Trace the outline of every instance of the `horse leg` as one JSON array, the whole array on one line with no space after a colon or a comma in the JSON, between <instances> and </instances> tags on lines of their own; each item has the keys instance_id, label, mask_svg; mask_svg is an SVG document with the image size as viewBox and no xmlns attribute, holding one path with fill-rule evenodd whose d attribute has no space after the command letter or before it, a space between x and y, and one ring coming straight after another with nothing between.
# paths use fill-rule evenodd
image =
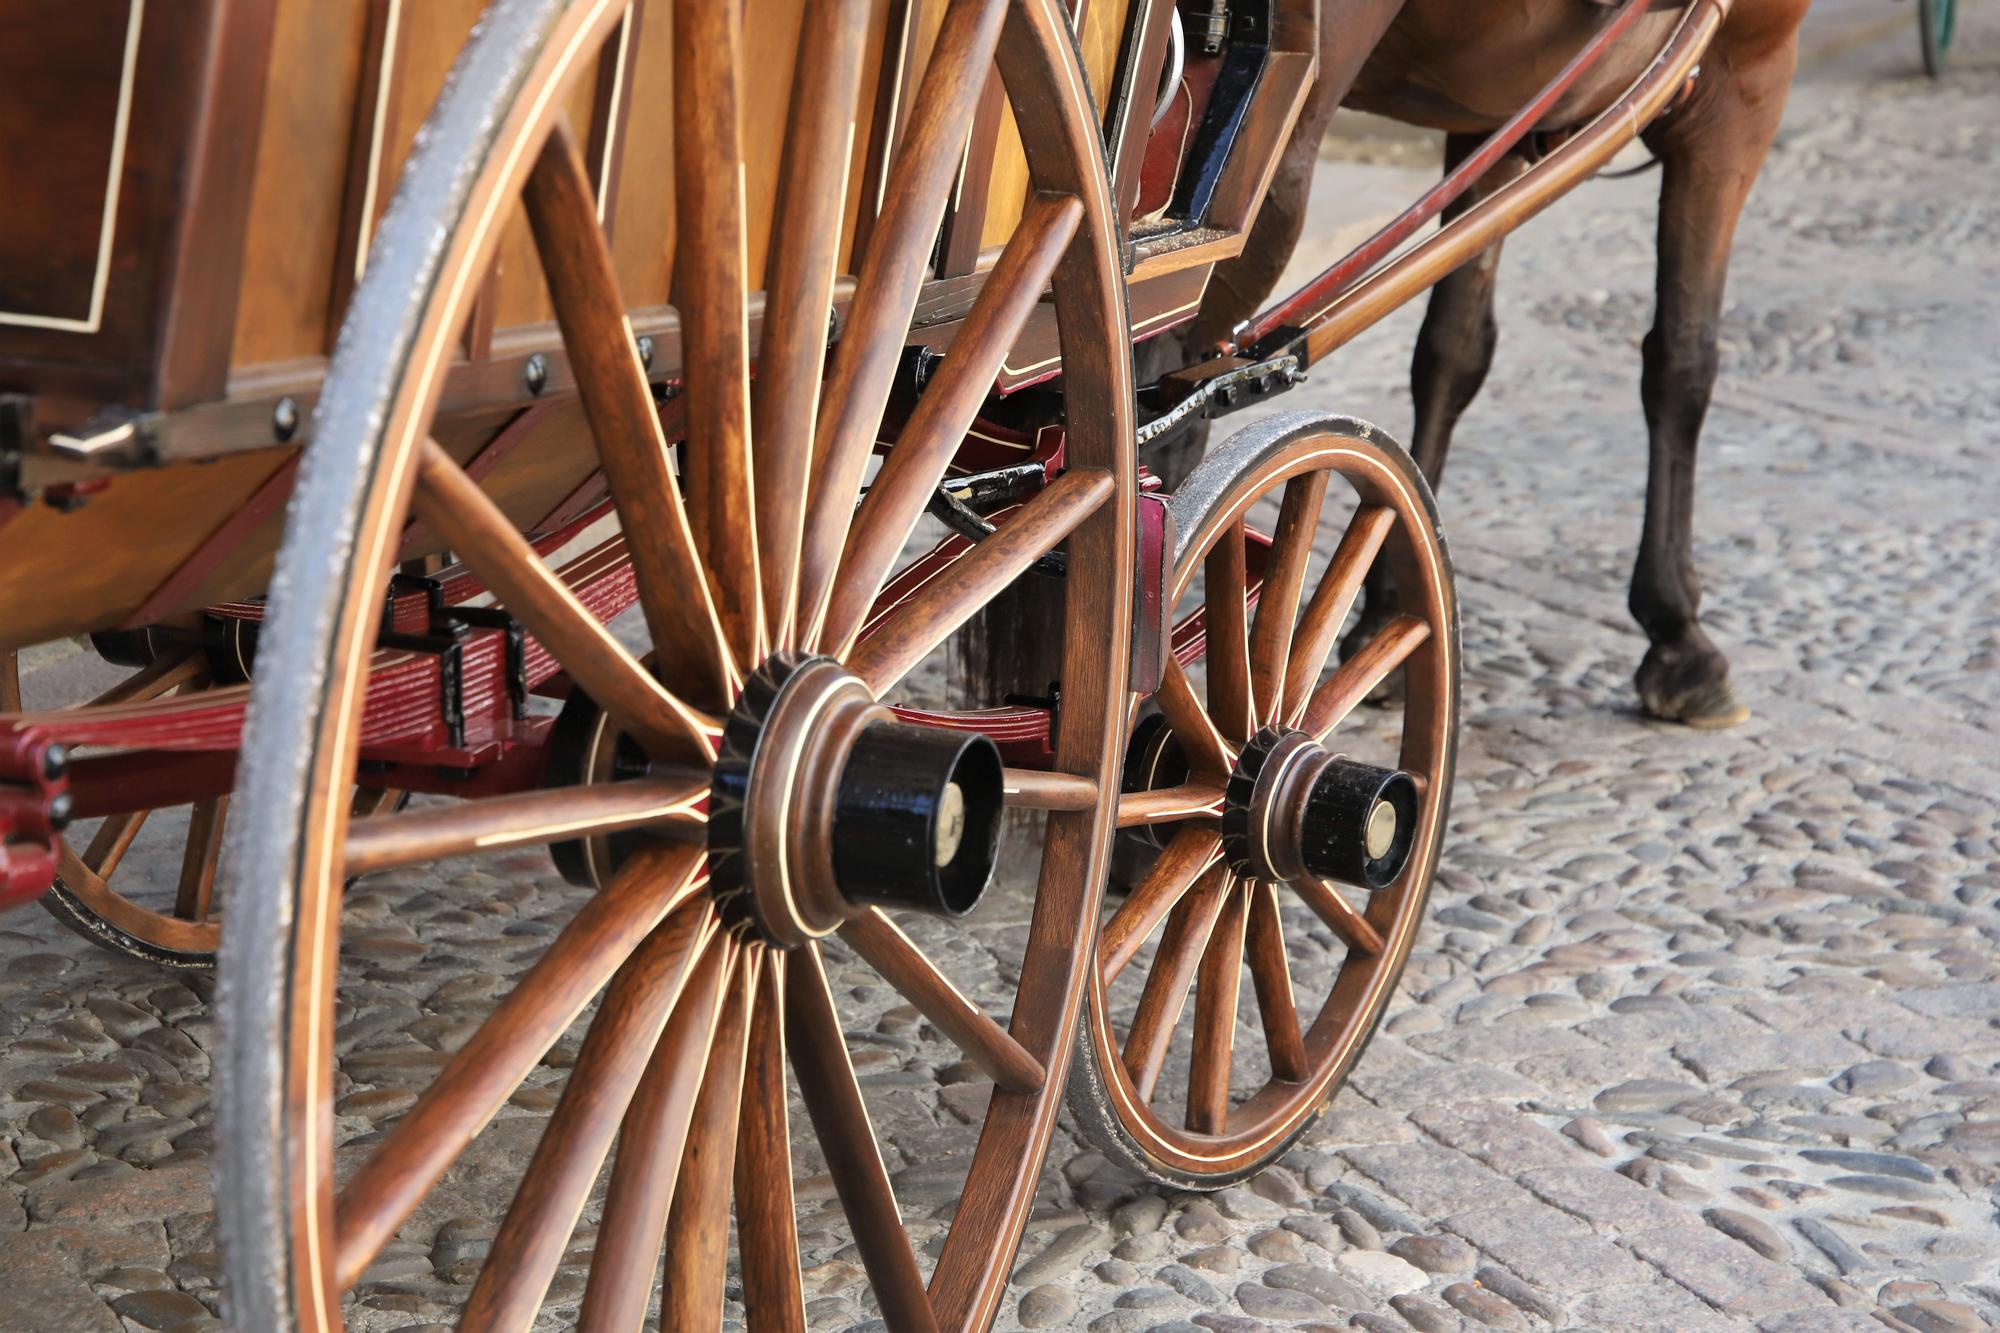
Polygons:
<instances>
[{"instance_id":1,"label":"horse leg","mask_svg":"<svg viewBox=\"0 0 2000 1333\"><path fill-rule=\"evenodd\" d=\"M1728 680L1729 663L1698 623L1701 588L1691 549L1697 447L1718 368L1718 331L1733 235L1745 200L1777 131L1795 62L1795 26L1769 23L1731 44L1725 31L1689 102L1648 132L1647 141L1663 164L1658 240L1657 310L1654 326L1644 341L1642 397L1649 434L1649 470L1644 522L1628 603L1650 644L1636 675L1641 706L1653 717L1711 729L1736 725L1749 717ZM1804 10L1803 0L1783 0L1776 8Z\"/></svg>"},{"instance_id":2,"label":"horse leg","mask_svg":"<svg viewBox=\"0 0 2000 1333\"><path fill-rule=\"evenodd\" d=\"M1434 491L1439 486L1454 430L1480 390L1490 370L1499 334L1493 306L1502 247L1497 242L1448 275L1432 291L1412 359L1411 384L1414 413L1412 444L1413 457ZM1360 650L1396 613L1396 601L1385 562L1378 561L1366 575L1361 615L1343 645L1344 655ZM1510 153L1445 211L1447 224L1519 174L1528 164L1525 158ZM1445 142L1445 171L1451 171L1484 142L1484 135L1451 134ZM1385 681L1383 694L1393 694L1395 688Z\"/></svg>"}]
</instances>

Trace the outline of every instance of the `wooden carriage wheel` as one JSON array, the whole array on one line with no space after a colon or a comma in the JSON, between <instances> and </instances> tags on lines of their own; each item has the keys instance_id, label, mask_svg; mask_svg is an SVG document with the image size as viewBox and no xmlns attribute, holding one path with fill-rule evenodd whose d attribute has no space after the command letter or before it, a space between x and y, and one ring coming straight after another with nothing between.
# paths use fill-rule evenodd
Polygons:
<instances>
[{"instance_id":1,"label":"wooden carriage wheel","mask_svg":"<svg viewBox=\"0 0 2000 1333\"><path fill-rule=\"evenodd\" d=\"M1175 662L1158 697L1165 725L1137 732L1118 823L1151 832L1163 849L1151 869L1109 912L1099 935L1091 992L1070 1089L1071 1105L1094 1142L1148 1176L1184 1188L1216 1188L1253 1174L1285 1151L1318 1117L1372 1034L1405 962L1428 895L1449 800L1457 727L1458 622L1451 569L1429 490L1403 450L1370 425L1296 411L1251 426L1208 454L1172 499L1179 536L1168 598L1183 613L1177 643L1205 643L1206 699ZM1388 560L1404 612L1329 674L1325 670L1368 568ZM1397 668L1405 672L1406 698L1395 740L1355 740L1351 711ZM1298 925L1324 926L1343 951L1333 976L1294 975L1285 938L1287 912ZM1351 518L1309 595L1315 537L1352 493ZM1162 1075L1180 1039L1189 1055L1184 1100ZM1261 1041L1239 1042L1239 1026L1254 1003ZM1315 1013L1298 998L1301 989L1324 996Z\"/></svg>"},{"instance_id":2,"label":"wooden carriage wheel","mask_svg":"<svg viewBox=\"0 0 2000 1333\"><path fill-rule=\"evenodd\" d=\"M722 1317L732 1204L749 1326L803 1327L785 1070L788 1061L882 1314L892 1328L981 1327L992 1319L1036 1185L1082 1000L1122 744L1133 532L1129 333L1095 115L1058 0L954 0L938 32L825 378L821 378L865 5L811 4L780 187L782 231L765 283L746 275L735 105L742 50L737 6L692 0L674 6L681 321L689 437L674 468L581 167L557 108L622 16L616 0L499 0L459 59L384 219L327 379L277 567L226 865L238 892L222 947L219 1210L233 1318L244 1329L340 1328L342 1297L548 1049L597 1001L573 1068L462 1313L464 1328L526 1328L608 1163L609 1186L581 1310L583 1328L638 1328L656 1299L664 1328L714 1328ZM644 752L645 775L349 821L346 806L380 581L411 511L450 546ZM639 828L648 833L392 1126L336 1160L332 1094L342 878L357 870ZM619 514L653 648L650 670L619 644L429 436L445 362L514 200L525 202L566 348ZM818 940L831 929L995 1080L969 1173L928 1284L898 1210L847 1051ZM975 1005L859 889L829 831L849 810L854 774L889 783L892 760L937 777L914 861L898 876L866 864L874 899L962 910L979 887L958 871L992 849L1000 799L1049 811L1020 993L1005 1025ZM988 539L861 634L876 598L1023 321L1052 280L1066 379L1069 470ZM1000 589L1063 541L1071 567L1055 773L1005 776L983 736L886 722L877 702ZM858 509L856 501L980 92L996 58L1025 143L1034 188L1022 220ZM761 346L748 345L746 297L768 286ZM860 818L906 814L861 800Z\"/></svg>"}]
</instances>

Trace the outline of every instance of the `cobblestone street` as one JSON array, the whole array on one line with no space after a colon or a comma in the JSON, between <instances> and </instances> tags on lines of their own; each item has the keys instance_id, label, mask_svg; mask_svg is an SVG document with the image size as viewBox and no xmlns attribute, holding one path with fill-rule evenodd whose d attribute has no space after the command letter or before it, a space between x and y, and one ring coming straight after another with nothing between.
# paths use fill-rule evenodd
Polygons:
<instances>
[{"instance_id":1,"label":"cobblestone street","mask_svg":"<svg viewBox=\"0 0 2000 1333\"><path fill-rule=\"evenodd\" d=\"M1501 280L1499 361L1465 422L1439 502L1458 571L1466 681L1452 822L1428 920L1386 1021L1327 1115L1278 1168L1215 1196L1156 1189L1112 1168L1062 1121L999 1327L1242 1333L1264 1328L1971 1331L2000 1325L2000 487L2000 5L1967 1L1950 79L1921 78L1909 5L1833 0L1807 24L1813 55L1738 237L1718 390L1703 447L1696 547L1709 626L1754 717L1731 732L1693 732L1643 721L1630 682L1645 643L1624 609L1646 478L1637 348L1651 315L1654 174L1590 184L1510 242ZM210 1201L212 982L113 958L31 909L0 919L0 1333L220 1328ZM535 855L462 863L449 876L372 876L350 893L342 989L340 1134L359 1142L399 1114L581 896ZM863 964L837 958L834 981L904 1211L921 1248L951 1217L987 1084ZM368 1331L446 1324L455 1316L581 1035L565 1039L363 1280L349 1326ZM1322 170L1315 267L1436 179L1428 148L1357 131ZM799 1209L813 1327L881 1327L815 1146L801 1142ZM1421 307L1399 313L1281 401L1408 428L1407 364ZM963 927L921 932L966 988L1005 997L1028 917L1019 884ZM595 1212L578 1233L541 1328L567 1327L581 1293ZM75 665L47 652L23 659L31 698ZM1334 956L1331 935L1299 928L1293 975Z\"/></svg>"}]
</instances>

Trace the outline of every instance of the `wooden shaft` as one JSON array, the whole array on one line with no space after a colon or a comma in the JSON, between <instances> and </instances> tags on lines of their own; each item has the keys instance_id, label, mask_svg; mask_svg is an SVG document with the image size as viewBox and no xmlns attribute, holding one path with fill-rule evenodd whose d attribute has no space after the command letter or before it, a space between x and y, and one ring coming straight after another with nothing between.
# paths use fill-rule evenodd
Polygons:
<instances>
[{"instance_id":1,"label":"wooden shaft","mask_svg":"<svg viewBox=\"0 0 2000 1333\"><path fill-rule=\"evenodd\" d=\"M721 1326L730 1224L730 1198L734 1174L748 1029L762 949L742 952L728 982L682 1156L680 1175L669 1212L665 1243L665 1275L662 1290L661 1328L666 1329L712 1329Z\"/></svg>"},{"instance_id":2,"label":"wooden shaft","mask_svg":"<svg viewBox=\"0 0 2000 1333\"><path fill-rule=\"evenodd\" d=\"M853 515L853 506L875 440L934 244L980 95L990 70L1007 5L999 0L953 0L944 14L894 162L892 182L870 231L847 326L843 331L823 400L815 439L814 482L801 553L799 611L803 640L813 641Z\"/></svg>"},{"instance_id":3,"label":"wooden shaft","mask_svg":"<svg viewBox=\"0 0 2000 1333\"><path fill-rule=\"evenodd\" d=\"M750 1029L735 1179L737 1228L747 1326L762 1333L806 1333L792 1176L783 1009L784 954L774 951L766 953Z\"/></svg>"},{"instance_id":4,"label":"wooden shaft","mask_svg":"<svg viewBox=\"0 0 2000 1333\"><path fill-rule=\"evenodd\" d=\"M455 1159L627 957L686 895L704 855L696 849L648 848L635 853L609 885L587 901L542 956L453 1058L340 1194L336 1204L336 1286L350 1288ZM710 910L704 906L677 923L690 939L704 927Z\"/></svg>"},{"instance_id":5,"label":"wooden shaft","mask_svg":"<svg viewBox=\"0 0 2000 1333\"><path fill-rule=\"evenodd\" d=\"M1194 773L1219 784L1233 766L1233 751L1195 693L1184 666L1175 655L1168 654L1161 689L1155 694L1155 702L1159 706Z\"/></svg>"},{"instance_id":6,"label":"wooden shaft","mask_svg":"<svg viewBox=\"0 0 2000 1333\"><path fill-rule=\"evenodd\" d=\"M925 1333L938 1327L848 1055L846 1044L817 945L808 945L789 956L786 971L786 1035L793 1068L884 1320L889 1328Z\"/></svg>"},{"instance_id":7,"label":"wooden shaft","mask_svg":"<svg viewBox=\"0 0 2000 1333\"><path fill-rule=\"evenodd\" d=\"M1124 1062L1141 1101L1150 1101L1166 1058L1192 982L1233 880L1226 867L1216 866L1173 908L1139 998L1123 1052Z\"/></svg>"},{"instance_id":8,"label":"wooden shaft","mask_svg":"<svg viewBox=\"0 0 2000 1333\"><path fill-rule=\"evenodd\" d=\"M1012 1035L955 987L887 915L872 908L841 926L840 937L949 1039L992 1078L997 1088L1031 1095L1045 1084L1047 1076L1042 1066Z\"/></svg>"},{"instance_id":9,"label":"wooden shaft","mask_svg":"<svg viewBox=\"0 0 2000 1333\"><path fill-rule=\"evenodd\" d=\"M1285 676L1283 713L1287 722L1295 724L1330 657L1366 575L1396 519L1396 512L1387 506L1364 505L1354 514L1313 594L1297 630Z\"/></svg>"},{"instance_id":10,"label":"wooden shaft","mask_svg":"<svg viewBox=\"0 0 2000 1333\"><path fill-rule=\"evenodd\" d=\"M1007 520L999 530L945 570L899 608L892 619L853 650L848 666L879 698L942 643L954 631L1055 546L1109 498L1116 487L1110 472L1101 469L1075 468L1067 472Z\"/></svg>"},{"instance_id":11,"label":"wooden shaft","mask_svg":"<svg viewBox=\"0 0 2000 1333\"><path fill-rule=\"evenodd\" d=\"M1357 248L1283 301L1259 314L1234 337L1239 346L1250 346L1282 326L1309 327L1356 280L1389 256L1396 248L1480 181L1510 150L1539 125L1565 93L1614 46L1653 5L1649 0L1624 0L1619 11L1541 91L1417 201Z\"/></svg>"},{"instance_id":12,"label":"wooden shaft","mask_svg":"<svg viewBox=\"0 0 2000 1333\"><path fill-rule=\"evenodd\" d=\"M1678 96L1731 7L1731 0L1692 0L1688 13L1657 61L1614 105L1536 165L1477 204L1452 223L1360 282L1328 309L1307 335L1309 360L1322 359L1454 271L1605 166Z\"/></svg>"},{"instance_id":13,"label":"wooden shaft","mask_svg":"<svg viewBox=\"0 0 2000 1333\"><path fill-rule=\"evenodd\" d=\"M712 601L664 433L621 296L609 244L597 222L588 177L564 132L558 127L541 154L523 195L573 373L625 533L647 534L632 550L640 602L667 680L707 706L721 707L731 700L740 681Z\"/></svg>"},{"instance_id":14,"label":"wooden shaft","mask_svg":"<svg viewBox=\"0 0 2000 1333\"><path fill-rule=\"evenodd\" d=\"M1432 635L1429 624L1414 615L1402 614L1390 622L1364 647L1345 662L1309 697L1300 726L1323 743L1361 701Z\"/></svg>"},{"instance_id":15,"label":"wooden shaft","mask_svg":"<svg viewBox=\"0 0 2000 1333\"><path fill-rule=\"evenodd\" d=\"M568 674L653 754L663 757L713 757L713 744L700 716L662 686L579 601L573 591L553 573L495 504L433 440L424 445L414 503L419 514L472 566L509 612L522 621L561 662Z\"/></svg>"},{"instance_id":16,"label":"wooden shaft","mask_svg":"<svg viewBox=\"0 0 2000 1333\"><path fill-rule=\"evenodd\" d=\"M1226 740L1241 747L1254 731L1248 631L1248 585L1245 530L1240 518L1228 525L1205 558L1204 585L1206 595L1208 712Z\"/></svg>"},{"instance_id":17,"label":"wooden shaft","mask_svg":"<svg viewBox=\"0 0 2000 1333\"><path fill-rule=\"evenodd\" d=\"M208 920L221 847L228 799L226 795L196 802L191 812L174 914L186 921L202 922Z\"/></svg>"},{"instance_id":18,"label":"wooden shaft","mask_svg":"<svg viewBox=\"0 0 2000 1333\"><path fill-rule=\"evenodd\" d=\"M1289 1081L1303 1081L1310 1072L1286 953L1276 885L1266 882L1250 885L1249 913L1246 925L1246 951L1274 1078Z\"/></svg>"},{"instance_id":19,"label":"wooden shaft","mask_svg":"<svg viewBox=\"0 0 2000 1333\"><path fill-rule=\"evenodd\" d=\"M1093 780L1062 772L1007 768L1003 776L1004 797L1006 804L1018 808L1069 811L1083 811L1095 808L1100 798L1098 786Z\"/></svg>"},{"instance_id":20,"label":"wooden shaft","mask_svg":"<svg viewBox=\"0 0 2000 1333\"><path fill-rule=\"evenodd\" d=\"M533 1323L628 1106L693 963L710 937L704 929L692 936L678 918L656 929L623 965L608 988L498 1232L461 1318L471 1328L525 1328Z\"/></svg>"},{"instance_id":21,"label":"wooden shaft","mask_svg":"<svg viewBox=\"0 0 2000 1333\"><path fill-rule=\"evenodd\" d=\"M1330 474L1322 469L1294 478L1287 484L1271 553L1265 569L1249 646L1251 680L1255 718L1259 724L1275 722L1282 708L1284 686L1299 605Z\"/></svg>"},{"instance_id":22,"label":"wooden shaft","mask_svg":"<svg viewBox=\"0 0 2000 1333\"><path fill-rule=\"evenodd\" d=\"M1198 1133L1220 1134L1225 1128L1229 1112L1231 1076L1244 947L1246 893L1239 883L1229 892L1203 955L1196 982L1196 1007L1186 1109L1186 1128Z\"/></svg>"},{"instance_id":23,"label":"wooden shaft","mask_svg":"<svg viewBox=\"0 0 2000 1333\"><path fill-rule=\"evenodd\" d=\"M877 474L854 520L826 613L820 645L837 657L845 653L865 622L877 596L999 374L1004 361L1082 219L1082 205L1075 197L1039 194L1032 197L1018 227L982 287L964 324L956 331L946 360L924 392Z\"/></svg>"},{"instance_id":24,"label":"wooden shaft","mask_svg":"<svg viewBox=\"0 0 2000 1333\"><path fill-rule=\"evenodd\" d=\"M708 1059L725 980L735 953L721 942L706 951L685 985L643 1077L626 1110L579 1319L579 1333L627 1333L642 1326L656 1287L667 1217L676 1187L695 1100Z\"/></svg>"},{"instance_id":25,"label":"wooden shaft","mask_svg":"<svg viewBox=\"0 0 2000 1333\"><path fill-rule=\"evenodd\" d=\"M784 150L771 217L783 221L769 253L758 375L753 387L757 519L766 620L774 641L790 646L798 591L797 571L813 457L813 438L827 356L860 85L871 6L868 0L818 0L805 6Z\"/></svg>"},{"instance_id":26,"label":"wooden shaft","mask_svg":"<svg viewBox=\"0 0 2000 1333\"><path fill-rule=\"evenodd\" d=\"M1306 903L1350 949L1371 956L1379 954L1383 947L1383 941L1377 928L1350 905L1337 889L1317 879L1307 878L1292 882L1292 887Z\"/></svg>"},{"instance_id":27,"label":"wooden shaft","mask_svg":"<svg viewBox=\"0 0 2000 1333\"><path fill-rule=\"evenodd\" d=\"M1186 818L1220 814L1220 804L1224 797L1224 789L1219 785L1207 782L1191 782L1177 786L1120 794L1117 823L1121 828L1176 821Z\"/></svg>"},{"instance_id":28,"label":"wooden shaft","mask_svg":"<svg viewBox=\"0 0 2000 1333\"><path fill-rule=\"evenodd\" d=\"M695 805L709 792L707 773L692 771L629 781L530 791L353 820L348 827L346 871L350 876L416 862L596 836L642 827L658 827L683 841L702 838L704 821Z\"/></svg>"},{"instance_id":29,"label":"wooden shaft","mask_svg":"<svg viewBox=\"0 0 2000 1333\"><path fill-rule=\"evenodd\" d=\"M1135 956L1156 925L1183 899L1192 884L1219 861L1220 837L1209 830L1185 829L1177 834L1137 888L1132 891L1100 931L1097 945L1102 983L1108 987Z\"/></svg>"},{"instance_id":30,"label":"wooden shaft","mask_svg":"<svg viewBox=\"0 0 2000 1333\"><path fill-rule=\"evenodd\" d=\"M739 111L743 5L705 0L676 0L673 93L676 155L673 195L677 211L675 300L682 317L682 363L689 439L682 452L690 526L706 570L714 606L738 665L753 663L765 656L751 440L747 290L745 201Z\"/></svg>"}]
</instances>

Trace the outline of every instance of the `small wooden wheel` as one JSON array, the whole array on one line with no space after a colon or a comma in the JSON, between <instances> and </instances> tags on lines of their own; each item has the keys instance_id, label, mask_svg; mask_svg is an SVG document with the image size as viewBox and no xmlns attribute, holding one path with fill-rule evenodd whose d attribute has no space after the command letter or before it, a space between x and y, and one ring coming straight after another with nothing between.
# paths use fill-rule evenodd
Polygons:
<instances>
[{"instance_id":1,"label":"small wooden wheel","mask_svg":"<svg viewBox=\"0 0 2000 1333\"><path fill-rule=\"evenodd\" d=\"M73 825L57 843L57 877L40 901L57 920L103 947L164 966L197 971L213 968L219 933L213 893L228 801L226 795L196 801L186 807L147 809L111 815ZM81 708L105 708L205 689L210 683L206 657L198 648L165 653Z\"/></svg>"},{"instance_id":2,"label":"small wooden wheel","mask_svg":"<svg viewBox=\"0 0 2000 1333\"><path fill-rule=\"evenodd\" d=\"M398 1232L424 1240L435 1186L564 1034L584 1029L551 1116L464 1300L461 1327L518 1330L535 1322L580 1221L597 1226L577 1319L583 1329L717 1328L724 1318L732 1211L747 1325L802 1329L801 1214L825 1231L840 1220L794 1190L787 1063L882 1317L893 1329L982 1328L992 1320L1038 1181L1085 986L1122 750L1135 508L1129 333L1099 130L1060 0L956 0L942 19L827 367L825 363L866 4L808 4L768 275L747 274L737 103L744 50L739 5L690 0L674 5L680 360L688 433L676 471L580 158L558 114L626 7L611 0L500 0L461 55L382 223L323 391L275 574L232 825L232 917L223 941L218 1203L233 1319L246 1330L339 1329L344 1297ZM350 821L347 811L380 587L413 510L638 748L639 773ZM340 887L350 873L568 839L609 852L601 886L499 995L401 1118L370 1139L341 1146L334 1107L336 1004L367 968L342 958ZM447 362L515 200L525 203L564 346L622 525L615 547L552 569L430 433ZM962 1190L915 1245L863 1102L824 956L832 932L994 1080ZM1068 551L1066 678L1050 773L1016 774L976 725L910 727L880 707L971 616L1060 542ZM1068 470L956 562L884 598L907 541L1021 328L1052 282L1064 370ZM1021 220L856 507L987 71L997 64L1025 145L1032 186ZM1039 882L1009 1023L990 1017L890 917L884 905L963 912L994 859L1000 802L1047 811ZM579 600L571 571L628 558L653 649L644 666ZM833 839L832 825L857 818L908 837ZM749 295L767 289L760 345L750 345ZM617 832L650 834L619 860Z\"/></svg>"},{"instance_id":3,"label":"small wooden wheel","mask_svg":"<svg viewBox=\"0 0 2000 1333\"><path fill-rule=\"evenodd\" d=\"M1251 1175L1279 1156L1316 1120L1369 1039L1402 970L1428 894L1448 806L1457 728L1458 625L1451 567L1428 488L1403 449L1364 422L1293 412L1255 424L1208 454L1171 501L1179 536L1168 599L1182 616L1158 703L1164 723L1136 731L1118 823L1151 834L1163 850L1102 925L1070 1095L1075 1114L1099 1146L1150 1177L1182 1188L1216 1188ZM1376 559L1388 561L1406 612L1322 679L1363 579ZM1351 488L1351 518L1308 598L1316 534ZM1402 713L1350 719L1355 707L1399 667L1408 686ZM1311 944L1312 968L1297 970L1289 941L1323 929L1337 961ZM1254 997L1261 1040L1239 1043L1239 1017ZM1186 1051L1184 1099L1167 1066ZM1188 673L1198 662L1206 671L1205 704ZM1182 1023L1190 988L1195 996L1191 1023Z\"/></svg>"},{"instance_id":4,"label":"small wooden wheel","mask_svg":"<svg viewBox=\"0 0 2000 1333\"><path fill-rule=\"evenodd\" d=\"M74 823L56 843L57 876L40 901L55 919L98 945L138 959L174 969L204 971L214 968L221 927L221 906L214 894L230 799L226 792L183 802L115 813ZM82 712L200 692L214 687L206 654L200 647L168 647L128 678L77 708ZM370 789L355 793L353 813L371 815L405 800L403 793Z\"/></svg>"}]
</instances>

